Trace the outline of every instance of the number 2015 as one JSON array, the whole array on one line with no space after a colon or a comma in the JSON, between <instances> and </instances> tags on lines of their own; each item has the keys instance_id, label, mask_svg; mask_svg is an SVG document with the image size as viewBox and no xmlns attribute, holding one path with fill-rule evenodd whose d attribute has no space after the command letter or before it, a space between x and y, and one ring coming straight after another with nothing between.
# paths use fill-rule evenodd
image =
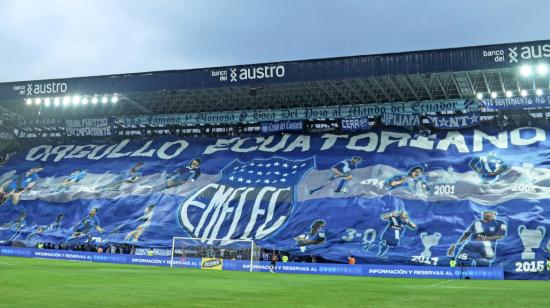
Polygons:
<instances>
[{"instance_id":1,"label":"number 2015","mask_svg":"<svg viewBox=\"0 0 550 308\"><path fill-rule=\"evenodd\" d=\"M516 262L515 265L516 269L514 270L517 272L540 272L544 271L544 261L525 261L523 262Z\"/></svg>"}]
</instances>

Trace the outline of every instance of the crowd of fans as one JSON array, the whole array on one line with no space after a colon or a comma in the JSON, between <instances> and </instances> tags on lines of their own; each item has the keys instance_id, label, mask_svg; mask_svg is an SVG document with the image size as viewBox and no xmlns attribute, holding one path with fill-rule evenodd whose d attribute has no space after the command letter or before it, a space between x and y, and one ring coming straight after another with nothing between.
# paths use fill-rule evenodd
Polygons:
<instances>
[{"instance_id":1,"label":"crowd of fans","mask_svg":"<svg viewBox=\"0 0 550 308\"><path fill-rule=\"evenodd\" d=\"M34 247L38 249L55 250L63 250L87 252L92 252L112 254L136 254L139 247L129 244L119 244L113 243L102 245L93 245L89 243L83 244L67 244L63 243L59 244L49 243L37 243ZM185 249L176 249L175 254L176 257L184 257L199 258L203 257L212 258L220 258L230 260L250 260L250 249L230 249L221 247L207 246L199 246L197 247L188 247ZM327 260L319 256L311 255L295 255L286 251L265 249L255 249L253 259L257 261L272 261L274 254L280 262L327 263L338 263L331 260ZM158 250L170 251L170 248L160 249L142 248L140 255L156 256ZM14 242L9 244L16 246L22 246L22 243Z\"/></svg>"},{"instance_id":2,"label":"crowd of fans","mask_svg":"<svg viewBox=\"0 0 550 308\"><path fill-rule=\"evenodd\" d=\"M92 252L107 253L130 254L135 254L136 248L134 245L126 244L118 244L94 245L89 244L91 243L81 244L68 244L60 243L62 244L46 243L37 243L34 248L42 249L65 250L75 251Z\"/></svg>"}]
</instances>

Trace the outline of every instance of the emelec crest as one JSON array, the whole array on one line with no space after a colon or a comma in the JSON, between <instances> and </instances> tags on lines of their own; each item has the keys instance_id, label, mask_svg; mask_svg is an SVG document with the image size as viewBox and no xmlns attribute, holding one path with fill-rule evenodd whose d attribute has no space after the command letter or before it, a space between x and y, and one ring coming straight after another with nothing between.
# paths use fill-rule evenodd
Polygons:
<instances>
[{"instance_id":1,"label":"emelec crest","mask_svg":"<svg viewBox=\"0 0 550 308\"><path fill-rule=\"evenodd\" d=\"M265 238L280 228L287 221L291 214L295 197L295 188L303 178L314 166L314 159L298 160L293 161L281 158L272 159L243 162L235 161L222 170L220 179L216 182L206 185L190 194L188 198L180 205L178 218L181 225L191 236L201 238L204 243L212 244L214 239L223 239L226 244L233 239L261 239Z\"/></svg>"}]
</instances>

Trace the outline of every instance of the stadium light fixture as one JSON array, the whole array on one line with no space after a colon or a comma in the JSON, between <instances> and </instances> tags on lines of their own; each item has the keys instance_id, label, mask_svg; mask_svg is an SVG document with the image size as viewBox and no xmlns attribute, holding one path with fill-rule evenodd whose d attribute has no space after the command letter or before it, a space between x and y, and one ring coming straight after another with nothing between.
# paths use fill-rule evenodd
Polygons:
<instances>
[{"instance_id":1,"label":"stadium light fixture","mask_svg":"<svg viewBox=\"0 0 550 308\"><path fill-rule=\"evenodd\" d=\"M63 99L63 105L66 106L70 104L71 100L72 99L68 96L65 96Z\"/></svg>"},{"instance_id":2,"label":"stadium light fixture","mask_svg":"<svg viewBox=\"0 0 550 308\"><path fill-rule=\"evenodd\" d=\"M477 97L478 100L482 100L484 95L482 94L484 93L477 93L476 97Z\"/></svg>"},{"instance_id":3,"label":"stadium light fixture","mask_svg":"<svg viewBox=\"0 0 550 308\"><path fill-rule=\"evenodd\" d=\"M72 97L72 101L73 105L77 105L80 104L81 101L81 97L78 95L76 95Z\"/></svg>"},{"instance_id":4,"label":"stadium light fixture","mask_svg":"<svg viewBox=\"0 0 550 308\"><path fill-rule=\"evenodd\" d=\"M526 97L528 94L529 93L525 90L521 90L520 94L522 97Z\"/></svg>"},{"instance_id":5,"label":"stadium light fixture","mask_svg":"<svg viewBox=\"0 0 550 308\"><path fill-rule=\"evenodd\" d=\"M495 92L492 92L491 94L491 98L496 99L498 96L499 95Z\"/></svg>"},{"instance_id":6,"label":"stadium light fixture","mask_svg":"<svg viewBox=\"0 0 550 308\"><path fill-rule=\"evenodd\" d=\"M508 98L511 98L513 94L513 92L509 90L505 92L505 96Z\"/></svg>"},{"instance_id":7,"label":"stadium light fixture","mask_svg":"<svg viewBox=\"0 0 550 308\"><path fill-rule=\"evenodd\" d=\"M522 76L527 77L531 75L532 74L532 70L531 66L527 65L523 65L520 69L521 74Z\"/></svg>"},{"instance_id":8,"label":"stadium light fixture","mask_svg":"<svg viewBox=\"0 0 550 308\"><path fill-rule=\"evenodd\" d=\"M26 105L30 106L34 105L39 106L43 104L47 107L52 106L67 106L71 105L75 106L80 105L86 105L91 104L95 105L99 103L106 104L110 102L114 104L118 103L120 100L119 94L113 93L115 94L92 95L69 95L58 97L43 97L25 98L24 101Z\"/></svg>"},{"instance_id":9,"label":"stadium light fixture","mask_svg":"<svg viewBox=\"0 0 550 308\"><path fill-rule=\"evenodd\" d=\"M543 90L541 89L536 89L535 94L538 96L542 96L543 94Z\"/></svg>"},{"instance_id":10,"label":"stadium light fixture","mask_svg":"<svg viewBox=\"0 0 550 308\"><path fill-rule=\"evenodd\" d=\"M549 69L547 65L545 64L539 64L536 69L538 74L541 75L545 75L547 74Z\"/></svg>"}]
</instances>

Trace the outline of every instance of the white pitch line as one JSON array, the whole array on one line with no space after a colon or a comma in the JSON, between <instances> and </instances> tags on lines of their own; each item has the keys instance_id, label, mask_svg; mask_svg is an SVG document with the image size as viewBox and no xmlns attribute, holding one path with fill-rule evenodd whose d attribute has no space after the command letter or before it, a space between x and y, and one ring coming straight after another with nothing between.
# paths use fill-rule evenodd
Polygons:
<instances>
[{"instance_id":1,"label":"white pitch line","mask_svg":"<svg viewBox=\"0 0 550 308\"><path fill-rule=\"evenodd\" d=\"M505 288L488 287L470 286L444 286L441 288L454 289L474 289L479 290L477 289L492 290L505 290Z\"/></svg>"},{"instance_id":2,"label":"white pitch line","mask_svg":"<svg viewBox=\"0 0 550 308\"><path fill-rule=\"evenodd\" d=\"M452 281L454 281L454 279L447 279L449 280L440 281L433 284L431 284L424 287L430 288L428 287L434 287L442 285L448 283Z\"/></svg>"}]
</instances>

